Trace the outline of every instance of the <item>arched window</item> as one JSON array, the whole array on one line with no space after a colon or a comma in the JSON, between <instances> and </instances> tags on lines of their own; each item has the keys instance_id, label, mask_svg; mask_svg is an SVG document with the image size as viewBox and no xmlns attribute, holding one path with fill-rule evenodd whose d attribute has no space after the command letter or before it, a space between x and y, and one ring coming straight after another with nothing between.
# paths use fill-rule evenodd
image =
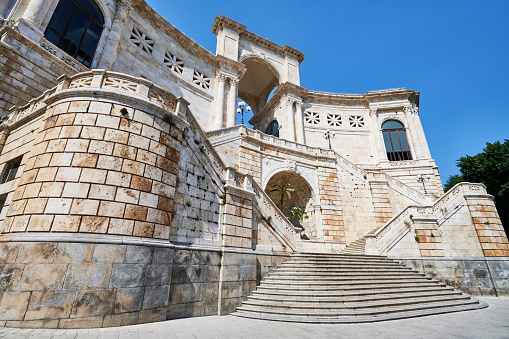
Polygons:
<instances>
[{"instance_id":1,"label":"arched window","mask_svg":"<svg viewBox=\"0 0 509 339\"><path fill-rule=\"evenodd\" d=\"M96 3L92 0L60 0L45 31L44 35L46 39L86 66L90 67L104 24L104 17Z\"/></svg>"},{"instance_id":2,"label":"arched window","mask_svg":"<svg viewBox=\"0 0 509 339\"><path fill-rule=\"evenodd\" d=\"M388 161L412 160L411 155L408 143L404 126L400 122L393 120L388 120L382 124L382 131L386 149Z\"/></svg>"},{"instance_id":3,"label":"arched window","mask_svg":"<svg viewBox=\"0 0 509 339\"><path fill-rule=\"evenodd\" d=\"M279 137L279 126L277 121L275 120L270 123L265 132L265 134L272 135L278 137Z\"/></svg>"}]
</instances>

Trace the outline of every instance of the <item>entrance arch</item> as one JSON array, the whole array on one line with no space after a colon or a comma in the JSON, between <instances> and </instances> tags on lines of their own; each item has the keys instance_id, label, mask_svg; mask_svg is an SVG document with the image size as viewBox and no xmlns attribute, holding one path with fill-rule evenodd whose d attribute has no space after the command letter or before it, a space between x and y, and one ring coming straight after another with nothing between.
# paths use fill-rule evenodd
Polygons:
<instances>
[{"instance_id":1,"label":"entrance arch","mask_svg":"<svg viewBox=\"0 0 509 339\"><path fill-rule=\"evenodd\" d=\"M284 198L281 210L286 217L291 217L291 208L295 206L299 207L305 215L301 222L297 217L292 217L290 220L295 226L303 228L301 235L303 239L307 239L314 240L319 238L317 228L315 207L316 198L310 184L300 175L292 171L283 171L275 174L268 180L265 191L274 203L279 207L281 206L281 191L272 191L279 188L275 185L281 185L290 184L290 188L294 190L290 192L290 197L284 193Z\"/></svg>"},{"instance_id":2,"label":"entrance arch","mask_svg":"<svg viewBox=\"0 0 509 339\"><path fill-rule=\"evenodd\" d=\"M277 69L269 62L262 57L255 55L249 55L242 58L241 61L246 67L246 71L243 75L239 82L238 89L238 97L240 98L249 104L255 114L261 110L267 102L270 94L281 82L281 76Z\"/></svg>"}]
</instances>

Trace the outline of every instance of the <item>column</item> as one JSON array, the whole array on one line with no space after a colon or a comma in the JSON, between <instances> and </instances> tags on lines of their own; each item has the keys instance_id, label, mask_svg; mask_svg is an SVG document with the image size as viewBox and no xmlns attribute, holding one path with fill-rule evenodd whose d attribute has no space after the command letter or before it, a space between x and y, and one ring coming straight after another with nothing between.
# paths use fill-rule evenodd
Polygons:
<instances>
[{"instance_id":1,"label":"column","mask_svg":"<svg viewBox=\"0 0 509 339\"><path fill-rule=\"evenodd\" d=\"M295 141L295 123L293 109L294 100L290 98L286 98L287 112L287 118L288 124L287 129L287 133L284 133L287 135L286 139L290 141Z\"/></svg>"},{"instance_id":2,"label":"column","mask_svg":"<svg viewBox=\"0 0 509 339\"><path fill-rule=\"evenodd\" d=\"M111 70L117 54L117 50L121 39L121 35L128 15L131 10L131 8L128 1L119 1L117 4L117 8L114 19L103 50L102 53L101 58L98 64L98 68L107 70Z\"/></svg>"},{"instance_id":3,"label":"column","mask_svg":"<svg viewBox=\"0 0 509 339\"><path fill-rule=\"evenodd\" d=\"M304 124L303 119L303 115L302 108L303 104L302 101L297 101L295 102L296 108L296 128L297 128L296 132L297 138L297 142L302 143L300 144L305 144Z\"/></svg>"},{"instance_id":4,"label":"column","mask_svg":"<svg viewBox=\"0 0 509 339\"><path fill-rule=\"evenodd\" d=\"M227 104L227 127L232 127L236 125L237 111L236 113L237 105L237 96L238 86L239 80L237 79L229 78L230 88L228 93Z\"/></svg>"},{"instance_id":5,"label":"column","mask_svg":"<svg viewBox=\"0 0 509 339\"><path fill-rule=\"evenodd\" d=\"M376 157L375 161L378 163L383 160L386 160L386 151L385 146L383 142L382 133L379 124L378 120L377 107L370 107L371 130L373 137L375 149L375 157Z\"/></svg>"},{"instance_id":6,"label":"column","mask_svg":"<svg viewBox=\"0 0 509 339\"><path fill-rule=\"evenodd\" d=\"M25 11L23 14L22 18L30 22L38 29L39 29L53 1L54 0L33 0L29 2Z\"/></svg>"},{"instance_id":7,"label":"column","mask_svg":"<svg viewBox=\"0 0 509 339\"><path fill-rule=\"evenodd\" d=\"M218 87L216 101L215 115L214 124L215 129L219 129L223 128L223 113L225 85L227 78L224 74L219 74L217 77L218 83Z\"/></svg>"},{"instance_id":8,"label":"column","mask_svg":"<svg viewBox=\"0 0 509 339\"><path fill-rule=\"evenodd\" d=\"M407 119L408 130L407 141L413 145L414 149L413 159L423 158L423 153L419 136L415 127L414 120L412 114L412 107L406 105L403 109L405 113L406 121Z\"/></svg>"}]
</instances>

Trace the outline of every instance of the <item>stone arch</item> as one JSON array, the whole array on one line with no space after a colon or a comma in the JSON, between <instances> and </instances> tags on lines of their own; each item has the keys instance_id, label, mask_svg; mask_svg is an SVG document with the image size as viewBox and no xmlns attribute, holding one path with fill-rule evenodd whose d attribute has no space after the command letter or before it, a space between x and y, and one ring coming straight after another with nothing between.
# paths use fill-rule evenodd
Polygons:
<instances>
[{"instance_id":1,"label":"stone arch","mask_svg":"<svg viewBox=\"0 0 509 339\"><path fill-rule=\"evenodd\" d=\"M246 67L246 71L239 82L238 89L238 96L252 107L254 115L255 114L260 111L267 102L270 94L274 88L280 84L282 80L281 72L261 55L255 54L249 54L241 57L240 60Z\"/></svg>"},{"instance_id":2,"label":"stone arch","mask_svg":"<svg viewBox=\"0 0 509 339\"><path fill-rule=\"evenodd\" d=\"M387 116L389 117L385 117L379 121L379 128L380 132L382 129L382 125L386 122L392 120L396 121L402 124L407 131L409 128L407 122L402 119L398 117L394 116Z\"/></svg>"},{"instance_id":3,"label":"stone arch","mask_svg":"<svg viewBox=\"0 0 509 339\"><path fill-rule=\"evenodd\" d=\"M304 177L294 171L288 170L275 172L266 183L265 191L276 205L281 209L284 215L291 218L290 220L295 226L303 228L301 235L303 239L308 239L313 240L319 237L317 228L315 206L317 197L312 187ZM282 207L281 205L280 192L272 192L276 185L285 185L288 182L293 190L290 198L285 194ZM291 217L291 208L297 205L304 213L304 218L301 222L297 217Z\"/></svg>"}]
</instances>

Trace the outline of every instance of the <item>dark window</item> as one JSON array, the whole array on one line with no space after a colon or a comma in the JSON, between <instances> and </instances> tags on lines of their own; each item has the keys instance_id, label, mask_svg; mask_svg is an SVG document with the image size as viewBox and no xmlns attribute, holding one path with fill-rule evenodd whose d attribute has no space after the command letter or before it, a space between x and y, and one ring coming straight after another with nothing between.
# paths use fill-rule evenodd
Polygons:
<instances>
[{"instance_id":1,"label":"dark window","mask_svg":"<svg viewBox=\"0 0 509 339\"><path fill-rule=\"evenodd\" d=\"M1 183L4 183L13 180L16 176L16 174L19 168L21 163L21 159L17 159L6 163L3 173Z\"/></svg>"},{"instance_id":2,"label":"dark window","mask_svg":"<svg viewBox=\"0 0 509 339\"><path fill-rule=\"evenodd\" d=\"M95 2L91 0L60 0L44 34L45 38L52 43L89 68L104 25L104 18L99 8Z\"/></svg>"},{"instance_id":3,"label":"dark window","mask_svg":"<svg viewBox=\"0 0 509 339\"><path fill-rule=\"evenodd\" d=\"M6 196L2 196L1 198L0 196L0 215L4 207L6 200Z\"/></svg>"},{"instance_id":4,"label":"dark window","mask_svg":"<svg viewBox=\"0 0 509 339\"><path fill-rule=\"evenodd\" d=\"M411 155L408 143L404 126L400 122L393 120L388 120L382 124L382 131L388 159L389 161L412 160Z\"/></svg>"},{"instance_id":5,"label":"dark window","mask_svg":"<svg viewBox=\"0 0 509 339\"><path fill-rule=\"evenodd\" d=\"M271 122L267 128L265 133L269 135L273 135L274 136L279 137L279 126L277 121L275 120Z\"/></svg>"}]
</instances>

